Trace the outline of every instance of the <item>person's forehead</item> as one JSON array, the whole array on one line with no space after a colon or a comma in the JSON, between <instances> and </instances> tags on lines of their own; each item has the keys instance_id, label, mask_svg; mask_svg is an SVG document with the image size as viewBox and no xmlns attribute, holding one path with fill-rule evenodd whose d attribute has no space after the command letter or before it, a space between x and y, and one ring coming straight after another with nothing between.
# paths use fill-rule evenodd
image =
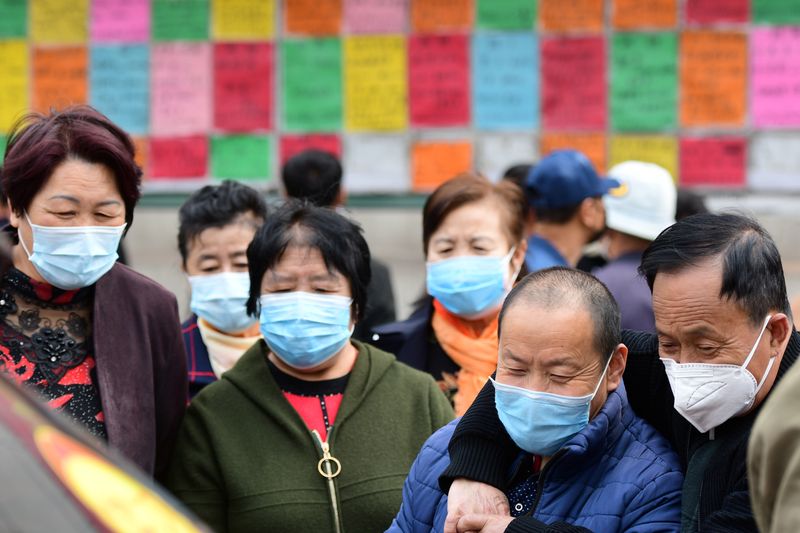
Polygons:
<instances>
[{"instance_id":1,"label":"person's forehead","mask_svg":"<svg viewBox=\"0 0 800 533\"><path fill-rule=\"evenodd\" d=\"M656 274L653 286L653 310L658 330L663 333L676 333L700 335L715 333L733 335L737 326L748 321L747 315L733 299L721 296L722 272L721 263L714 261L709 261L698 265L686 267L677 272Z\"/></svg>"},{"instance_id":2,"label":"person's forehead","mask_svg":"<svg viewBox=\"0 0 800 533\"><path fill-rule=\"evenodd\" d=\"M543 306L532 303L519 303L511 306L504 315L500 331L500 350L509 350L517 357L530 357L537 353L585 353L588 357L594 350L594 321L585 306L571 304L566 303L560 306Z\"/></svg>"},{"instance_id":3,"label":"person's forehead","mask_svg":"<svg viewBox=\"0 0 800 533\"><path fill-rule=\"evenodd\" d=\"M190 252L200 252L207 253L216 250L221 251L229 249L239 249L246 248L252 240L255 233L255 228L250 224L240 222L236 222L220 227L209 227L204 229L192 239L189 244Z\"/></svg>"}]
</instances>

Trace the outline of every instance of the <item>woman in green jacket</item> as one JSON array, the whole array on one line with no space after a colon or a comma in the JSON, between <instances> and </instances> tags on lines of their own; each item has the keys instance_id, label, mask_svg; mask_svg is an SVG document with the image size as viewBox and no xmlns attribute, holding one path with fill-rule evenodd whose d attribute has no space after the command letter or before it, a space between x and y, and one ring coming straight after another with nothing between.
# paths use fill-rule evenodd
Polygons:
<instances>
[{"instance_id":1,"label":"woman in green jacket","mask_svg":"<svg viewBox=\"0 0 800 533\"><path fill-rule=\"evenodd\" d=\"M250 278L249 313L259 316L263 339L254 344L221 380L206 387L193 401L187 412L167 479L168 488L216 531L244 532L257 531L373 532L386 530L400 506L403 481L424 440L453 417L449 403L430 376L397 362L393 356L349 338L366 305L365 292L370 277L368 248L358 226L331 210L292 202L269 217L247 250Z\"/></svg>"}]
</instances>

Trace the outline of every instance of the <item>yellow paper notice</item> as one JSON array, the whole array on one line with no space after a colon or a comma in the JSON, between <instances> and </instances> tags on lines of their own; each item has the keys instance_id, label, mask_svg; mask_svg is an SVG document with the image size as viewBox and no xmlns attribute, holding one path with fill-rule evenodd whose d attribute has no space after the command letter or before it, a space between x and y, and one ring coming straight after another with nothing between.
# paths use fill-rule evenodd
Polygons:
<instances>
[{"instance_id":1,"label":"yellow paper notice","mask_svg":"<svg viewBox=\"0 0 800 533\"><path fill-rule=\"evenodd\" d=\"M610 155L610 167L622 162L632 160L653 163L663 167L668 171L676 182L678 178L678 143L674 137L660 136L615 136L611 138Z\"/></svg>"},{"instance_id":2,"label":"yellow paper notice","mask_svg":"<svg viewBox=\"0 0 800 533\"><path fill-rule=\"evenodd\" d=\"M87 40L88 0L36 0L30 2L30 28L32 41L37 44L70 44L83 43Z\"/></svg>"},{"instance_id":3,"label":"yellow paper notice","mask_svg":"<svg viewBox=\"0 0 800 533\"><path fill-rule=\"evenodd\" d=\"M7 132L15 121L28 110L28 49L26 41L0 41L0 92L0 133Z\"/></svg>"},{"instance_id":4,"label":"yellow paper notice","mask_svg":"<svg viewBox=\"0 0 800 533\"><path fill-rule=\"evenodd\" d=\"M388 131L405 129L407 122L406 44L404 36L390 36L363 36L349 37L345 39L345 103L346 129L353 131Z\"/></svg>"},{"instance_id":5,"label":"yellow paper notice","mask_svg":"<svg viewBox=\"0 0 800 533\"><path fill-rule=\"evenodd\" d=\"M270 39L275 35L275 0L221 0L212 2L213 10L212 22L213 34L216 39L223 40L247 40Z\"/></svg>"}]
</instances>

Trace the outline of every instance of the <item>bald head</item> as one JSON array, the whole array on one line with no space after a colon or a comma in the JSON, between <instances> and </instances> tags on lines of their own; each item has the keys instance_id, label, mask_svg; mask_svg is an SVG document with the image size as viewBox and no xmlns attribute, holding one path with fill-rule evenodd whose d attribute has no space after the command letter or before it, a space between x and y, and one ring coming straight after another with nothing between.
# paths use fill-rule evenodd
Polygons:
<instances>
[{"instance_id":1,"label":"bald head","mask_svg":"<svg viewBox=\"0 0 800 533\"><path fill-rule=\"evenodd\" d=\"M579 309L585 311L589 316L593 325L593 345L598 353L607 359L620 341L620 313L618 305L606 287L592 275L578 270L561 267L554 267L529 274L515 286L506 298L499 316L498 333L502 332L504 316L512 309L518 306L532 307L543 310ZM547 328L548 324L530 324L534 328Z\"/></svg>"}]
</instances>

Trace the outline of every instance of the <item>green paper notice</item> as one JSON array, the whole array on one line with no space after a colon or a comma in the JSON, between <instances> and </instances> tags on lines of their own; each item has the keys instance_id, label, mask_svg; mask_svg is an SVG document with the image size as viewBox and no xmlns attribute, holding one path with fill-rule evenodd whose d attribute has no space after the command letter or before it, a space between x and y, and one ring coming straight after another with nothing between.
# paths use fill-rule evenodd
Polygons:
<instances>
[{"instance_id":1,"label":"green paper notice","mask_svg":"<svg viewBox=\"0 0 800 533\"><path fill-rule=\"evenodd\" d=\"M752 16L755 23L781 24L800 23L800 0L752 0Z\"/></svg>"},{"instance_id":2,"label":"green paper notice","mask_svg":"<svg viewBox=\"0 0 800 533\"><path fill-rule=\"evenodd\" d=\"M503 30L534 30L537 12L537 2L533 0L478 0L477 7L477 27L482 29Z\"/></svg>"},{"instance_id":3,"label":"green paper notice","mask_svg":"<svg viewBox=\"0 0 800 533\"><path fill-rule=\"evenodd\" d=\"M27 25L27 0L0 0L0 38L17 37L25 37L27 33L26 31Z\"/></svg>"},{"instance_id":4,"label":"green paper notice","mask_svg":"<svg viewBox=\"0 0 800 533\"><path fill-rule=\"evenodd\" d=\"M659 131L673 128L676 124L677 94L677 39L674 33L622 33L614 35L612 44L611 89L610 99L612 128L617 131Z\"/></svg>"},{"instance_id":5,"label":"green paper notice","mask_svg":"<svg viewBox=\"0 0 800 533\"><path fill-rule=\"evenodd\" d=\"M283 112L283 123L286 130L293 131L308 131L323 132L340 130L342 122L342 57L340 40L336 38L285 41L281 43L281 62L283 68L282 94L284 99Z\"/></svg>"},{"instance_id":6,"label":"green paper notice","mask_svg":"<svg viewBox=\"0 0 800 533\"><path fill-rule=\"evenodd\" d=\"M153 0L152 7L152 31L153 39L157 41L180 40L208 40L209 14L209 0Z\"/></svg>"},{"instance_id":7,"label":"green paper notice","mask_svg":"<svg viewBox=\"0 0 800 533\"><path fill-rule=\"evenodd\" d=\"M211 143L211 158L212 174L214 178L226 179L224 178L247 180L265 180L270 177L271 161L271 142L270 137L246 135L212 137Z\"/></svg>"},{"instance_id":8,"label":"green paper notice","mask_svg":"<svg viewBox=\"0 0 800 533\"><path fill-rule=\"evenodd\" d=\"M2 163L4 158L6 147L7 137L4 135L0 135L0 167L3 167Z\"/></svg>"}]
</instances>

